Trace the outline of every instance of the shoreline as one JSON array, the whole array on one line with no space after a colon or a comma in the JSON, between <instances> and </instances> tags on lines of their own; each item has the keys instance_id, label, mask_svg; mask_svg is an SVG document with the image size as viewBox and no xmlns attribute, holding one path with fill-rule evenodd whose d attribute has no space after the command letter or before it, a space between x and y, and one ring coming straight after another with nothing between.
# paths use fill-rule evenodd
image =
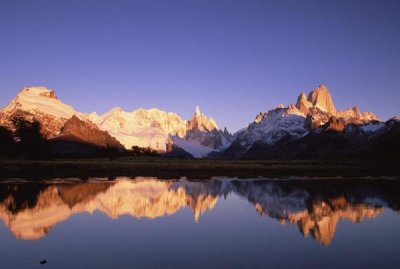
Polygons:
<instances>
[{"instance_id":1,"label":"shoreline","mask_svg":"<svg viewBox=\"0 0 400 269\"><path fill-rule=\"evenodd\" d=\"M316 160L294 160L290 161L264 160L208 160L202 159L198 160L151 158L123 158L114 160L102 159L80 159L74 160L70 159L50 160L22 160L0 159L0 180L12 178L19 178L35 180L42 179L76 177L80 178L99 177L115 177L119 176L136 177L179 178L184 177L196 179L202 179L214 177L227 177L250 178L260 177L271 178L306 177L389 177L400 179L400 167L396 160Z\"/></svg>"}]
</instances>

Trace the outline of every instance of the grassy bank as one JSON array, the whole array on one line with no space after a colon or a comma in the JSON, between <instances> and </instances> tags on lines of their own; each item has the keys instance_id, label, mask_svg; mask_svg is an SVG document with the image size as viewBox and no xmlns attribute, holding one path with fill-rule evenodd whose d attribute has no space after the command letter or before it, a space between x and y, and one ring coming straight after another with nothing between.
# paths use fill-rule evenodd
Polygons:
<instances>
[{"instance_id":1,"label":"grassy bank","mask_svg":"<svg viewBox=\"0 0 400 269\"><path fill-rule=\"evenodd\" d=\"M350 161L346 160L332 161L239 161L217 160L189 160L154 158L122 158L113 160L101 159L57 160L0 160L0 178L19 178L36 179L58 177L83 177L150 176L162 178L178 178L184 176L191 178L208 178L214 176L240 177L245 178L261 176L265 177L278 178L291 176L334 177L340 176L347 177L380 176L391 176L400 177L400 168L396 161Z\"/></svg>"}]
</instances>

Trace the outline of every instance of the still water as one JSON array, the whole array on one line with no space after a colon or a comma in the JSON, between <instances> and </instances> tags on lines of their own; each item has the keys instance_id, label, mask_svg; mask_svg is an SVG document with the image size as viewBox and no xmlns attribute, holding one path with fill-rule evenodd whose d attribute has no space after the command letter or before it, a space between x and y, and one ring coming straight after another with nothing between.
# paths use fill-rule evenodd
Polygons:
<instances>
[{"instance_id":1,"label":"still water","mask_svg":"<svg viewBox=\"0 0 400 269\"><path fill-rule=\"evenodd\" d=\"M153 178L118 178L113 180L93 179L86 181L70 179L35 182L12 181L0 183L0 268L227 268L400 268L400 181L378 179L344 180L325 179L321 180L241 180L218 178L202 181L157 179ZM44 259L47 263L39 264Z\"/></svg>"}]
</instances>

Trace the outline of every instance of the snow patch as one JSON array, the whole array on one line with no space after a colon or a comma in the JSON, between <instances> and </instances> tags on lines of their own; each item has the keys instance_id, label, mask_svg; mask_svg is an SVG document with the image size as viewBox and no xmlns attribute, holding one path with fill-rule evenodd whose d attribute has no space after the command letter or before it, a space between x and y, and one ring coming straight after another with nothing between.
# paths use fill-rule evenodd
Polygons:
<instances>
[{"instance_id":1,"label":"snow patch","mask_svg":"<svg viewBox=\"0 0 400 269\"><path fill-rule=\"evenodd\" d=\"M194 157L197 158L201 158L205 157L210 153L214 151L212 148L201 145L199 142L191 140L189 141L182 138L177 137L173 137L172 139L175 145L189 153Z\"/></svg>"},{"instance_id":2,"label":"snow patch","mask_svg":"<svg viewBox=\"0 0 400 269\"><path fill-rule=\"evenodd\" d=\"M384 122L380 122L378 123L372 123L364 125L361 127L364 132L374 132L385 126L385 123Z\"/></svg>"}]
</instances>

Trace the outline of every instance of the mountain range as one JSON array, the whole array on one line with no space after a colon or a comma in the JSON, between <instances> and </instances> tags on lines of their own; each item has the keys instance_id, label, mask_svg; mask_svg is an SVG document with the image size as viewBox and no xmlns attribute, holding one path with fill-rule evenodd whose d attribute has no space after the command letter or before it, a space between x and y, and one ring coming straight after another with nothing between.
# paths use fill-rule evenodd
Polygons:
<instances>
[{"instance_id":1,"label":"mountain range","mask_svg":"<svg viewBox=\"0 0 400 269\"><path fill-rule=\"evenodd\" d=\"M384 123L372 112L362 112L356 107L340 111L335 107L332 96L326 86L321 85L307 94L301 92L296 103L287 106L281 105L266 112L260 112L250 124L232 135L227 129L221 130L214 119L206 116L197 105L191 119L185 120L175 113L154 109L139 109L129 112L117 107L101 115L76 111L73 107L60 101L55 92L45 87L24 87L9 104L0 110L0 125L15 132L15 118L21 118L29 122L36 121L40 123L42 135L51 142L53 152L71 153L78 151L95 152L95 148L113 148L119 150L130 149L134 146L151 149L168 156L180 156L200 158L206 157L235 159L240 158L253 159L274 158L281 159L304 158L324 158L350 156L398 156L400 129L400 117L393 117Z\"/></svg>"}]
</instances>

